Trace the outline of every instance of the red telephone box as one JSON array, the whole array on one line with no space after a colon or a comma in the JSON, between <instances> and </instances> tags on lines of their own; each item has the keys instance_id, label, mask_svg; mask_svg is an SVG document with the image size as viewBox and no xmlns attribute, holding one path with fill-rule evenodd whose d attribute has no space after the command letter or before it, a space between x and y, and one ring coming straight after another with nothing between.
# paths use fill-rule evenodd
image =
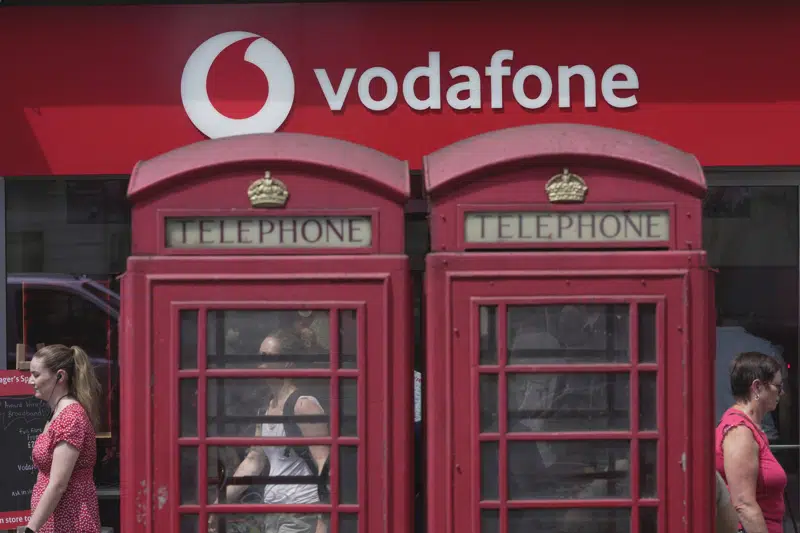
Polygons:
<instances>
[{"instance_id":1,"label":"red telephone box","mask_svg":"<svg viewBox=\"0 0 800 533\"><path fill-rule=\"evenodd\" d=\"M407 531L411 512L410 424L412 380L409 331L409 275L404 249L403 206L410 192L406 163L351 143L307 135L269 134L200 142L138 164L131 178L128 195L132 203L133 251L122 286L122 529L126 532L264 532L266 525L290 524L298 531L353 533Z\"/></svg>"},{"instance_id":2,"label":"red telephone box","mask_svg":"<svg viewBox=\"0 0 800 533\"><path fill-rule=\"evenodd\" d=\"M436 152L425 159L425 180L431 203L432 254L427 258L427 346L428 530L440 533L512 533L545 532L628 533L705 532L713 530L713 356L709 351L709 276L701 243L701 203L706 187L702 169L692 156L652 140L619 131L574 125L542 125L499 131L469 139Z\"/></svg>"}]
</instances>

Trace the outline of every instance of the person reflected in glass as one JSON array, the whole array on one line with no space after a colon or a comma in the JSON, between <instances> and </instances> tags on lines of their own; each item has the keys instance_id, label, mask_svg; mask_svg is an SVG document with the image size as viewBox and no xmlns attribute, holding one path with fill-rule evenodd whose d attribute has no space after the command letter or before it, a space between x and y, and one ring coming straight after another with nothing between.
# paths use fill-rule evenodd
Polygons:
<instances>
[{"instance_id":1,"label":"person reflected in glass","mask_svg":"<svg viewBox=\"0 0 800 533\"><path fill-rule=\"evenodd\" d=\"M787 482L787 475L770 450L768 439L761 426L766 414L776 409L783 391L783 378L781 366L775 358L761 352L747 352L739 354L734 360L730 372L730 388L736 403L724 413L716 431L715 445L716 459L716 469L727 484L741 525L747 533L782 533L785 508L783 495Z\"/></svg>"},{"instance_id":2,"label":"person reflected in glass","mask_svg":"<svg viewBox=\"0 0 800 533\"><path fill-rule=\"evenodd\" d=\"M318 504L327 499L327 474L329 455L329 445L311 445L307 446L257 446L250 449L233 474L232 478L263 475L273 479L285 476L310 478L308 483L267 483L263 492L263 502L269 504ZM311 390L306 390L298 379L291 378L267 377L266 407L259 411L268 417L307 417L309 423L301 420L258 424L255 436L266 437L327 437L329 433L328 423L324 422L326 415L321 403ZM296 362L289 359L293 356L307 354L319 350L312 333L307 331L301 337L296 331L283 329L269 335L261 343L259 352L266 360L258 367L268 369L286 369L296 367ZM311 513L270 513L265 516L264 533L323 533L327 528L319 515ZM247 489L249 485L229 483L225 489L225 502L234 503ZM210 530L216 531L218 517L213 515L209 519ZM291 413L291 402L295 407Z\"/></svg>"},{"instance_id":3,"label":"person reflected in glass","mask_svg":"<svg viewBox=\"0 0 800 533\"><path fill-rule=\"evenodd\" d=\"M626 348L627 316L614 305L566 305L518 307L514 313L514 325L508 339L509 359L516 364L555 364L592 362L605 363L618 361ZM624 398L628 387L621 382L610 381L607 375L539 373L508 375L509 430L513 432L553 432L574 431L589 424L602 430L620 429L626 422L628 414L627 403L613 398ZM624 497L630 466L628 456L615 450L604 451L585 442L560 442L536 440L526 445L511 445L508 450L508 490L513 499L545 498L594 499ZM606 517L596 510L577 509L564 512L558 519L558 530L566 532L611 530L618 527L613 516ZM535 530L541 526L532 515L518 520L519 528ZM614 388L613 395L609 393L609 384Z\"/></svg>"},{"instance_id":4,"label":"person reflected in glass","mask_svg":"<svg viewBox=\"0 0 800 533\"><path fill-rule=\"evenodd\" d=\"M326 351L329 349L329 340L330 334L329 329L330 328L328 311L299 310L291 314L291 328L301 339L306 344L310 346L316 346Z\"/></svg>"}]
</instances>

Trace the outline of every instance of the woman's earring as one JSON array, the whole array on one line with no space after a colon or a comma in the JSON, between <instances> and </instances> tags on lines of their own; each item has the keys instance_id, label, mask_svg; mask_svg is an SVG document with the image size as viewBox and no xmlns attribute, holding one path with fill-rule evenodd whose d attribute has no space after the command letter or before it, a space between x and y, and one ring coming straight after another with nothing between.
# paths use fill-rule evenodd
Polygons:
<instances>
[{"instance_id":1,"label":"woman's earring","mask_svg":"<svg viewBox=\"0 0 800 533\"><path fill-rule=\"evenodd\" d=\"M757 393L755 396L756 401L757 400L759 399L759 395Z\"/></svg>"}]
</instances>

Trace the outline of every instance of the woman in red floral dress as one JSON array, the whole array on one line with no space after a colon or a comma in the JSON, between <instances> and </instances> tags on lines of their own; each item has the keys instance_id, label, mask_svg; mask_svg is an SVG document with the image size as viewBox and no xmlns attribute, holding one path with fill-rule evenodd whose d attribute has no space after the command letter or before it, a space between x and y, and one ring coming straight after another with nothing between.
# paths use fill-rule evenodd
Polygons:
<instances>
[{"instance_id":1,"label":"woman in red floral dress","mask_svg":"<svg viewBox=\"0 0 800 533\"><path fill-rule=\"evenodd\" d=\"M77 346L50 345L42 348L35 354L31 362L31 381L37 398L47 401L53 413L43 432L37 439L33 451L33 462L39 471L31 502L32 514L26 530L35 533L99 533L101 529L96 491L93 478L93 471L96 460L96 438L95 429L99 417L97 404L100 388L87 354Z\"/></svg>"}]
</instances>

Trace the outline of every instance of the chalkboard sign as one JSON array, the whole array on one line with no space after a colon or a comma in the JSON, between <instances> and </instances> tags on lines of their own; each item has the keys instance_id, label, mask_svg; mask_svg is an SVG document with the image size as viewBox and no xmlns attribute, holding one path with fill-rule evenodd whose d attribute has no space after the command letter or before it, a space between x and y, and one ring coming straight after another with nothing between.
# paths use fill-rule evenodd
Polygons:
<instances>
[{"instance_id":1,"label":"chalkboard sign","mask_svg":"<svg viewBox=\"0 0 800 533\"><path fill-rule=\"evenodd\" d=\"M31 396L0 396L0 473L0 530L11 529L26 525L30 512L30 501L32 489L38 473L32 463L32 451L36 439L43 429L51 411L46 403Z\"/></svg>"}]
</instances>

